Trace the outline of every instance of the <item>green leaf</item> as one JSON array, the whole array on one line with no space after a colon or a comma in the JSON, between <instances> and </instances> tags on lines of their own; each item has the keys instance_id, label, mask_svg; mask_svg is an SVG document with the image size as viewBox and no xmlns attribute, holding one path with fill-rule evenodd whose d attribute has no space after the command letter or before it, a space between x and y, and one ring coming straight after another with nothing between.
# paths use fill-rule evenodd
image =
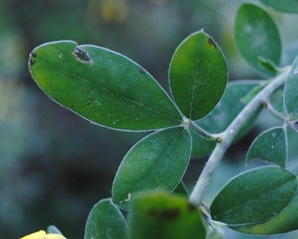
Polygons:
<instances>
[{"instance_id":1,"label":"green leaf","mask_svg":"<svg viewBox=\"0 0 298 239\"><path fill-rule=\"evenodd\" d=\"M263 222L274 216L282 210L292 199L297 189L297 183L296 176L290 172L281 168L272 166L267 166L247 171L231 179L223 188L215 198L210 208L212 217L215 220L220 221L232 226L235 226L243 224L251 224Z\"/></svg>"},{"instance_id":2,"label":"green leaf","mask_svg":"<svg viewBox=\"0 0 298 239\"><path fill-rule=\"evenodd\" d=\"M172 193L176 194L180 194L186 197L188 197L189 196L187 188L184 182L181 180L175 189Z\"/></svg>"},{"instance_id":3,"label":"green leaf","mask_svg":"<svg viewBox=\"0 0 298 239\"><path fill-rule=\"evenodd\" d=\"M260 1L267 5L271 7L276 10L289 13L298 13L298 4L297 0L288 0L285 2L286 1L276 0L262 0Z\"/></svg>"},{"instance_id":4,"label":"green leaf","mask_svg":"<svg viewBox=\"0 0 298 239\"><path fill-rule=\"evenodd\" d=\"M263 57L259 56L258 59L260 67L264 68L264 70L265 70L272 73L274 75L281 71L280 70L272 61L268 59L264 59Z\"/></svg>"},{"instance_id":5,"label":"green leaf","mask_svg":"<svg viewBox=\"0 0 298 239\"><path fill-rule=\"evenodd\" d=\"M206 229L204 220L199 210L193 205L188 203L187 198L176 195L167 195L166 193L158 192L153 194L142 194L137 196L132 205L132 210L129 219L129 230L131 239L151 239L155 238L162 239L206 239Z\"/></svg>"},{"instance_id":6,"label":"green leaf","mask_svg":"<svg viewBox=\"0 0 298 239\"><path fill-rule=\"evenodd\" d=\"M137 130L135 131L158 129L178 125L182 123L182 118L178 110L165 92L149 73L136 63L124 56L120 54L107 49L91 45L84 45L78 46L76 42L70 41L60 41L44 44L34 49L30 56L29 63L29 67L32 75L39 87L55 101L65 107L85 118L97 124L108 127L121 130Z\"/></svg>"},{"instance_id":7,"label":"green leaf","mask_svg":"<svg viewBox=\"0 0 298 239\"><path fill-rule=\"evenodd\" d=\"M276 72L272 71L272 69L268 69L268 64L264 64L264 62L272 62L271 65L279 65L281 56L281 41L279 33L277 28L275 24L271 18L264 10L259 7L255 5L246 3L247 4L242 4L237 13L236 17L234 30L235 40L236 45L240 53L247 62L256 69L263 73L271 75Z\"/></svg>"},{"instance_id":8,"label":"green leaf","mask_svg":"<svg viewBox=\"0 0 298 239\"><path fill-rule=\"evenodd\" d=\"M283 209L275 216L271 218L267 221L262 223L250 225L231 226L232 229L249 234L258 234L267 235L283 233L293 231L298 229L298 213L297 215L298 207L298 194L296 193L292 201Z\"/></svg>"},{"instance_id":9,"label":"green leaf","mask_svg":"<svg viewBox=\"0 0 298 239\"><path fill-rule=\"evenodd\" d=\"M112 193L115 203L124 209L128 209L132 199L137 192L144 191L162 189L168 192L173 191L180 181L188 165L191 151L191 140L189 132L183 128L177 127L156 132L146 137L140 141L127 153L122 162L115 177L112 189Z\"/></svg>"},{"instance_id":10,"label":"green leaf","mask_svg":"<svg viewBox=\"0 0 298 239\"><path fill-rule=\"evenodd\" d=\"M292 68L287 78L285 83L284 96L284 101L286 110L291 120L298 120L298 56L293 63Z\"/></svg>"},{"instance_id":11,"label":"green leaf","mask_svg":"<svg viewBox=\"0 0 298 239\"><path fill-rule=\"evenodd\" d=\"M118 208L114 204L111 199L104 199L97 203L92 209L88 217L85 230L85 234L84 239L128 239L128 230L126 222L123 216Z\"/></svg>"},{"instance_id":12,"label":"green leaf","mask_svg":"<svg viewBox=\"0 0 298 239\"><path fill-rule=\"evenodd\" d=\"M287 156L287 141L286 132L283 127L276 127L268 130L259 135L253 142L250 147L247 154L246 161L248 163L254 159L258 159L272 163L276 164L284 168L286 166Z\"/></svg>"},{"instance_id":13,"label":"green leaf","mask_svg":"<svg viewBox=\"0 0 298 239\"><path fill-rule=\"evenodd\" d=\"M219 47L211 37L202 31L200 31L192 34L181 43L176 50L171 61L169 72L169 76L171 91L174 99L182 112L188 119L195 120L199 119L205 116L216 106L222 95L227 84L228 72L225 58Z\"/></svg>"},{"instance_id":14,"label":"green leaf","mask_svg":"<svg viewBox=\"0 0 298 239\"><path fill-rule=\"evenodd\" d=\"M248 102L246 96L254 89L264 84L263 82L252 80L240 81L235 81L228 83L227 87L224 93L222 98L219 103L211 113L202 119L194 122L199 126L209 132L215 134L223 132L234 119L241 111L245 107ZM192 133L193 144L192 155L195 156L206 156L211 153L215 146L216 142L207 140L200 136L195 133ZM241 130L236 140L245 134L250 128L259 113L257 112L255 117L251 120L249 124Z\"/></svg>"}]
</instances>

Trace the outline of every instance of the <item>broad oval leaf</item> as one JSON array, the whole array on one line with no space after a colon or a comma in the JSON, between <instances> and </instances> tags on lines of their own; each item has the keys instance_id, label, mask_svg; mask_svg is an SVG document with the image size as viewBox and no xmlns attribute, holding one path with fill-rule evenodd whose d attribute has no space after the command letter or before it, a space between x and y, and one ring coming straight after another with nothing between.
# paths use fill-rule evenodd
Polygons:
<instances>
[{"instance_id":1,"label":"broad oval leaf","mask_svg":"<svg viewBox=\"0 0 298 239\"><path fill-rule=\"evenodd\" d=\"M128 209L132 199L137 192L161 189L170 192L178 185L188 165L191 151L191 139L188 131L181 127L177 127L156 132L146 137L140 141L127 153L122 162L115 177L112 189L113 198L117 205L124 209Z\"/></svg>"},{"instance_id":2,"label":"broad oval leaf","mask_svg":"<svg viewBox=\"0 0 298 239\"><path fill-rule=\"evenodd\" d=\"M216 105L220 99L224 91L227 82L228 74L227 65L223 54L219 47L211 37L202 31L200 31L192 34L181 43L176 50L172 58L169 71L170 88L174 99L182 112L188 119L197 120L207 115Z\"/></svg>"},{"instance_id":3,"label":"broad oval leaf","mask_svg":"<svg viewBox=\"0 0 298 239\"><path fill-rule=\"evenodd\" d=\"M134 130L138 131L164 128L181 124L182 118L177 108L162 88L149 73L136 63L124 56L120 54L104 48L91 45L82 45L78 46L76 42L70 41L59 41L41 45L34 49L30 56L29 62L29 66L32 76L41 89L55 101L65 107L85 118L97 124L108 127L121 130Z\"/></svg>"},{"instance_id":4,"label":"broad oval leaf","mask_svg":"<svg viewBox=\"0 0 298 239\"><path fill-rule=\"evenodd\" d=\"M234 32L235 42L238 49L240 53L247 62L256 69L266 74L272 75L276 73L275 67L271 68L273 69L268 68L268 64L264 64L264 62L272 62L271 66L275 65L279 65L281 56L281 41L280 37L279 32L274 22L268 14L264 10L257 6L253 4L245 3L247 4L242 4L237 13L235 21Z\"/></svg>"},{"instance_id":5,"label":"broad oval leaf","mask_svg":"<svg viewBox=\"0 0 298 239\"><path fill-rule=\"evenodd\" d=\"M241 80L229 82L225 91L220 101L211 113L202 119L194 122L199 126L209 132L215 134L223 132L240 112L244 108L248 102L247 97L255 89L260 87L263 83L259 81L253 80ZM205 139L196 133L192 133L193 144L192 151L192 155L201 157L209 155L215 147L216 142ZM258 115L257 111L256 115L247 126L243 128L237 137L237 140L246 133L250 128L252 124Z\"/></svg>"},{"instance_id":6,"label":"broad oval leaf","mask_svg":"<svg viewBox=\"0 0 298 239\"><path fill-rule=\"evenodd\" d=\"M254 140L249 149L247 154L246 161L247 163L254 159L258 159L272 163L276 164L284 168L286 166L287 156L287 141L286 132L283 127L276 127L267 130L261 134Z\"/></svg>"},{"instance_id":7,"label":"broad oval leaf","mask_svg":"<svg viewBox=\"0 0 298 239\"><path fill-rule=\"evenodd\" d=\"M271 7L276 10L289 13L298 13L298 4L297 0L288 0L285 2L286 1L276 0L262 0L260 1L267 5Z\"/></svg>"},{"instance_id":8,"label":"broad oval leaf","mask_svg":"<svg viewBox=\"0 0 298 239\"><path fill-rule=\"evenodd\" d=\"M158 192L153 194L142 194L137 196L132 205L132 210L129 216L128 225L129 223L129 233L131 239L151 239L155 238L170 239L206 239L206 228L204 220L199 210L191 204L189 204L187 198L179 195L168 195L162 192Z\"/></svg>"},{"instance_id":9,"label":"broad oval leaf","mask_svg":"<svg viewBox=\"0 0 298 239\"><path fill-rule=\"evenodd\" d=\"M94 206L90 212L86 223L84 239L128 239L128 230L126 222L121 212L118 208L112 201L111 199L105 199L100 201L96 204Z\"/></svg>"},{"instance_id":10,"label":"broad oval leaf","mask_svg":"<svg viewBox=\"0 0 298 239\"><path fill-rule=\"evenodd\" d=\"M292 173L278 167L270 166L266 166L247 171L231 179L223 188L215 198L210 208L212 217L215 220L220 221L232 226L235 226L243 224L251 224L263 222L271 218L281 211L291 200L296 192L297 184L296 176Z\"/></svg>"},{"instance_id":11,"label":"broad oval leaf","mask_svg":"<svg viewBox=\"0 0 298 239\"><path fill-rule=\"evenodd\" d=\"M298 229L298 213L297 215L298 207L298 194L296 193L292 201L283 209L277 214L276 215L265 222L257 224L250 225L231 226L232 229L249 234L267 235L278 234L293 231Z\"/></svg>"},{"instance_id":12,"label":"broad oval leaf","mask_svg":"<svg viewBox=\"0 0 298 239\"><path fill-rule=\"evenodd\" d=\"M284 102L287 114L288 114L290 119L293 120L298 120L298 56L294 61L292 67L292 68L287 78L285 83L284 94Z\"/></svg>"}]
</instances>

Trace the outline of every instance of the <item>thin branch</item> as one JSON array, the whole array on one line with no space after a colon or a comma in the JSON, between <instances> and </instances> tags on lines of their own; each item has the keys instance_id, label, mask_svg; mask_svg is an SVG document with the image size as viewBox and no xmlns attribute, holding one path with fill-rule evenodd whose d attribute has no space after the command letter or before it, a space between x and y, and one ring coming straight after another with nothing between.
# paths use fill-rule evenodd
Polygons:
<instances>
[{"instance_id":1,"label":"thin branch","mask_svg":"<svg viewBox=\"0 0 298 239\"><path fill-rule=\"evenodd\" d=\"M211 178L215 170L218 165L224 154L231 144L233 140L238 133L241 128L253 117L255 113L261 106L262 102L266 99L284 84L286 78L290 71L290 67L287 67L282 73L275 78L246 105L246 106L238 115L223 133L219 134L222 142L218 142L214 150L208 160L205 167L202 172L190 196L189 201L193 204L198 206L201 205L204 193Z\"/></svg>"},{"instance_id":2,"label":"thin branch","mask_svg":"<svg viewBox=\"0 0 298 239\"><path fill-rule=\"evenodd\" d=\"M266 101L263 101L262 103L263 107L267 108L270 113L278 119L285 123L289 122L288 121L288 119L282 114L275 109L270 102Z\"/></svg>"}]
</instances>

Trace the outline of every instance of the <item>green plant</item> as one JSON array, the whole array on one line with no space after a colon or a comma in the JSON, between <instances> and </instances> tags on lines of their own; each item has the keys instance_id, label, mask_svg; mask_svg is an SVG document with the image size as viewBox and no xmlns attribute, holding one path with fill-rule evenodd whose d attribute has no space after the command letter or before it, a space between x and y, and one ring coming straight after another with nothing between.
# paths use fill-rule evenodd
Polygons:
<instances>
[{"instance_id":1,"label":"green plant","mask_svg":"<svg viewBox=\"0 0 298 239\"><path fill-rule=\"evenodd\" d=\"M224 55L215 41L204 31L195 32L185 39L177 48L170 63L169 78L172 100L150 74L135 62L120 54L104 48L91 45L79 45L72 41L62 41L47 43L35 48L30 56L29 65L32 76L41 89L59 104L98 125L113 129L127 131L154 131L131 148L124 158L115 177L112 189L112 198L101 200L91 211L86 224L85 239L98 238L164 238L222 238L218 227L224 225L241 232L252 234L278 234L298 229L297 218L297 179L294 171L287 169L287 130L298 130L298 59L290 66L279 68L282 50L278 29L268 13L257 5L245 3L239 8L235 22L235 42L243 58L263 76L265 80L227 82L228 78L228 70ZM212 203L209 211L201 205L203 196L214 171L227 149L236 141L247 133L262 109L266 109L281 121L281 126L268 129L256 138L247 152L246 163L257 158L270 164L243 172L231 179L218 194ZM189 163L192 149L199 155L211 154L206 165L189 197L181 180ZM278 10L290 12L298 12L298 4L291 0L286 6L278 1L263 1L262 2ZM127 222L119 209L130 210ZM272 97L277 98L277 105L272 101ZM284 94L275 94L282 90Z\"/></svg>"}]
</instances>

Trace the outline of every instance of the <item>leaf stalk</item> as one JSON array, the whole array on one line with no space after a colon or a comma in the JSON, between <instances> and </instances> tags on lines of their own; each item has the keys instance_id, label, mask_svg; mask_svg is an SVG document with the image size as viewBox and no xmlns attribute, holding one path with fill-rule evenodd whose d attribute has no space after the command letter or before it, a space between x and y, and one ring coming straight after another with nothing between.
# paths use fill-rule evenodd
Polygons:
<instances>
[{"instance_id":1,"label":"leaf stalk","mask_svg":"<svg viewBox=\"0 0 298 239\"><path fill-rule=\"evenodd\" d=\"M216 134L211 134L206 131L197 125L192 121L190 123L190 128L195 132L205 138L209 140L220 142L221 142L221 138Z\"/></svg>"}]
</instances>

